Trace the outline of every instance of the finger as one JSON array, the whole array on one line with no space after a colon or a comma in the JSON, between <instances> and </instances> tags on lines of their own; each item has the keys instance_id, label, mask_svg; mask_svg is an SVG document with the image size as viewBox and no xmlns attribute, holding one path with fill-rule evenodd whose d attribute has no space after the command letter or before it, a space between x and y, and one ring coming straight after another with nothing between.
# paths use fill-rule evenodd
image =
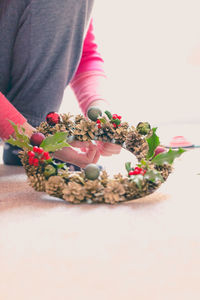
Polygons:
<instances>
[{"instance_id":1,"label":"finger","mask_svg":"<svg viewBox=\"0 0 200 300\"><path fill-rule=\"evenodd\" d=\"M70 146L77 148L87 148L91 145L91 141L85 141L85 142L74 140L76 141L72 141L70 144Z\"/></svg>"},{"instance_id":2,"label":"finger","mask_svg":"<svg viewBox=\"0 0 200 300\"><path fill-rule=\"evenodd\" d=\"M97 144L98 148L102 153L107 154L105 153L110 154L119 154L121 150L121 146L116 144L109 143L105 143L99 142Z\"/></svg>"},{"instance_id":3,"label":"finger","mask_svg":"<svg viewBox=\"0 0 200 300\"><path fill-rule=\"evenodd\" d=\"M101 154L100 153L98 150L97 151L94 157L93 162L95 165L97 163L99 159Z\"/></svg>"},{"instance_id":4,"label":"finger","mask_svg":"<svg viewBox=\"0 0 200 300\"><path fill-rule=\"evenodd\" d=\"M89 163L93 161L95 156L97 152L97 146L93 144L91 144L87 150L86 155L88 163Z\"/></svg>"},{"instance_id":5,"label":"finger","mask_svg":"<svg viewBox=\"0 0 200 300\"><path fill-rule=\"evenodd\" d=\"M67 162L73 164L82 168L84 168L88 163L87 164L87 159L86 154L82 154L78 152L78 151L71 147L68 147L63 150L57 151L54 155L54 157L58 159L64 161L62 162Z\"/></svg>"}]
</instances>

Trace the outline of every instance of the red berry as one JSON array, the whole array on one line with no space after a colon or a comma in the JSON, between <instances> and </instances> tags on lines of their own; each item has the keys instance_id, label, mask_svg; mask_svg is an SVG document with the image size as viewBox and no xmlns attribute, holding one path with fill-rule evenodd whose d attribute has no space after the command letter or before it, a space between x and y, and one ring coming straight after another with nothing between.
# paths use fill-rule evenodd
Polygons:
<instances>
[{"instance_id":1,"label":"red berry","mask_svg":"<svg viewBox=\"0 0 200 300\"><path fill-rule=\"evenodd\" d=\"M30 157L34 157L35 155L36 154L32 151L28 151L28 156Z\"/></svg>"},{"instance_id":2,"label":"red berry","mask_svg":"<svg viewBox=\"0 0 200 300\"><path fill-rule=\"evenodd\" d=\"M98 118L96 122L97 124L101 124L101 122Z\"/></svg>"},{"instance_id":3,"label":"red berry","mask_svg":"<svg viewBox=\"0 0 200 300\"><path fill-rule=\"evenodd\" d=\"M33 165L35 166L39 166L39 160L36 158L34 158L33 161Z\"/></svg>"},{"instance_id":4,"label":"red berry","mask_svg":"<svg viewBox=\"0 0 200 300\"><path fill-rule=\"evenodd\" d=\"M34 146L33 148L33 152L37 153L38 149L38 146Z\"/></svg>"},{"instance_id":5,"label":"red berry","mask_svg":"<svg viewBox=\"0 0 200 300\"><path fill-rule=\"evenodd\" d=\"M44 134L43 134L39 132L35 132L37 133L33 133L30 139L30 143L34 146L40 146L40 145L45 138Z\"/></svg>"},{"instance_id":6,"label":"red berry","mask_svg":"<svg viewBox=\"0 0 200 300\"><path fill-rule=\"evenodd\" d=\"M133 173L133 175L139 175L140 173L140 171L138 170L134 170Z\"/></svg>"},{"instance_id":7,"label":"red berry","mask_svg":"<svg viewBox=\"0 0 200 300\"><path fill-rule=\"evenodd\" d=\"M33 165L34 159L34 157L29 157L29 164L32 165Z\"/></svg>"},{"instance_id":8,"label":"red berry","mask_svg":"<svg viewBox=\"0 0 200 300\"><path fill-rule=\"evenodd\" d=\"M130 171L129 174L129 176L134 175L134 171Z\"/></svg>"},{"instance_id":9,"label":"red berry","mask_svg":"<svg viewBox=\"0 0 200 300\"><path fill-rule=\"evenodd\" d=\"M56 112L51 112L47 114L46 119L47 123L52 126L53 126L59 123L60 121L60 117L58 113Z\"/></svg>"},{"instance_id":10,"label":"red berry","mask_svg":"<svg viewBox=\"0 0 200 300\"><path fill-rule=\"evenodd\" d=\"M135 167L134 171L135 170L140 171L143 170L139 167Z\"/></svg>"},{"instance_id":11,"label":"red berry","mask_svg":"<svg viewBox=\"0 0 200 300\"><path fill-rule=\"evenodd\" d=\"M48 152L44 152L42 156L42 159L49 160L47 159L51 159L51 158Z\"/></svg>"},{"instance_id":12,"label":"red berry","mask_svg":"<svg viewBox=\"0 0 200 300\"><path fill-rule=\"evenodd\" d=\"M99 123L98 128L101 129L101 125Z\"/></svg>"},{"instance_id":13,"label":"red berry","mask_svg":"<svg viewBox=\"0 0 200 300\"><path fill-rule=\"evenodd\" d=\"M38 148L37 151L38 154L42 154L44 152L43 148Z\"/></svg>"}]
</instances>

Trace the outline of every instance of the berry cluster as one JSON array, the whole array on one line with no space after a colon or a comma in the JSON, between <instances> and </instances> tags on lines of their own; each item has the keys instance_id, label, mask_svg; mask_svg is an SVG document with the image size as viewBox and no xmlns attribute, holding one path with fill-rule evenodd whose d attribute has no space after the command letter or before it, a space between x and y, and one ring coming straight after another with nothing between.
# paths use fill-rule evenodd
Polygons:
<instances>
[{"instance_id":1,"label":"berry cluster","mask_svg":"<svg viewBox=\"0 0 200 300\"><path fill-rule=\"evenodd\" d=\"M121 126L121 119L122 117L116 114L113 114L112 116L111 123L113 124L114 128L116 128L120 126Z\"/></svg>"},{"instance_id":2,"label":"berry cluster","mask_svg":"<svg viewBox=\"0 0 200 300\"><path fill-rule=\"evenodd\" d=\"M146 172L147 171L139 167L136 167L134 170L129 172L129 176L134 175L143 175L144 176Z\"/></svg>"},{"instance_id":3,"label":"berry cluster","mask_svg":"<svg viewBox=\"0 0 200 300\"><path fill-rule=\"evenodd\" d=\"M101 128L101 122L98 118L96 122L99 129Z\"/></svg>"},{"instance_id":4,"label":"berry cluster","mask_svg":"<svg viewBox=\"0 0 200 300\"><path fill-rule=\"evenodd\" d=\"M122 117L116 114L111 115L111 113L107 111L106 112L106 113L110 120L111 124L113 124L113 127L116 128L120 126L121 126L121 119ZM102 122L106 122L106 121L105 117L104 119L100 120L102 119L97 119L96 122L99 129L101 128L101 124Z\"/></svg>"},{"instance_id":5,"label":"berry cluster","mask_svg":"<svg viewBox=\"0 0 200 300\"><path fill-rule=\"evenodd\" d=\"M44 163L44 161L46 161L52 158L50 157L49 152L44 151L42 148L35 146L33 147L33 151L28 151L29 160L29 164L35 166L35 167L39 166L39 163Z\"/></svg>"}]
</instances>

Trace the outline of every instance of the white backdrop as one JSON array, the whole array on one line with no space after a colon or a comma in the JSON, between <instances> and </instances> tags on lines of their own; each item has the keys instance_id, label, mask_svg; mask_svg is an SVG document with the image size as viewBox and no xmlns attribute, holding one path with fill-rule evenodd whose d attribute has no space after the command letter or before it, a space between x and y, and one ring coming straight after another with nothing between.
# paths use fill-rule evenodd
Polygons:
<instances>
[{"instance_id":1,"label":"white backdrop","mask_svg":"<svg viewBox=\"0 0 200 300\"><path fill-rule=\"evenodd\" d=\"M122 114L126 120L130 121L134 124L142 120L149 121L154 124L193 122L199 122L200 98L200 4L199 0L150 0L126 0L122 1L110 0L96 0L94 12L95 29L100 51L105 61L105 67L108 77L109 88L108 92L110 101L116 112ZM61 111L80 112L76 103L70 99L74 96L67 90Z\"/></svg>"}]
</instances>

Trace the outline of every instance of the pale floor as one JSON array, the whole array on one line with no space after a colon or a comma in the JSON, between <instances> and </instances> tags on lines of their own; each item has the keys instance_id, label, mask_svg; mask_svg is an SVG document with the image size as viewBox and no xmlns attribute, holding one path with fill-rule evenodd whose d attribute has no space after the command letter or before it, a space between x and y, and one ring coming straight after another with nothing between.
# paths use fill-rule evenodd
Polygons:
<instances>
[{"instance_id":1,"label":"pale floor","mask_svg":"<svg viewBox=\"0 0 200 300\"><path fill-rule=\"evenodd\" d=\"M200 197L199 193L200 179L200 149L188 150L175 164L174 172L156 193L148 197L127 203L114 206L104 205L71 205L42 193L35 192L27 185L24 170L20 167L11 167L0 165L0 298L4 300L41 300L45 299L106 300L113 299L117 300L148 299L158 300L179 299L183 300L200 298L200 289L199 285L200 271Z\"/></svg>"}]
</instances>

